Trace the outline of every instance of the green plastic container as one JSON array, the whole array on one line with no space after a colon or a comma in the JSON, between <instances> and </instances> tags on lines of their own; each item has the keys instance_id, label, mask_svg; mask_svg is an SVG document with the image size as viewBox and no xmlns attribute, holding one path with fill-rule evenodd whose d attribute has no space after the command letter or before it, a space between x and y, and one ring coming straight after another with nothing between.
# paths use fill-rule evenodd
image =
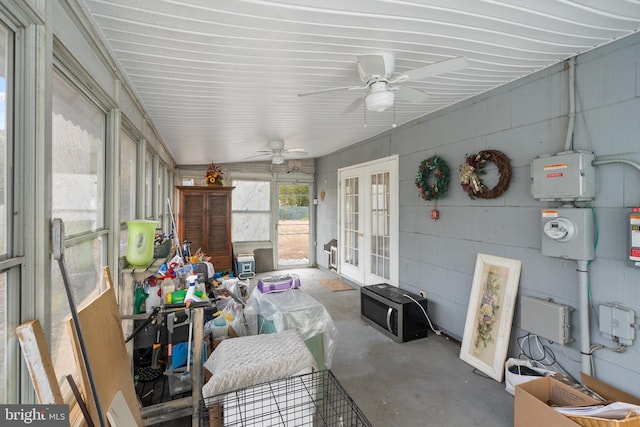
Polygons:
<instances>
[{"instance_id":1,"label":"green plastic container","mask_svg":"<svg viewBox=\"0 0 640 427\"><path fill-rule=\"evenodd\" d=\"M133 267L147 267L153 258L155 228L159 225L158 221L146 220L131 220L126 222L128 229L128 241L126 257L127 262Z\"/></svg>"}]
</instances>

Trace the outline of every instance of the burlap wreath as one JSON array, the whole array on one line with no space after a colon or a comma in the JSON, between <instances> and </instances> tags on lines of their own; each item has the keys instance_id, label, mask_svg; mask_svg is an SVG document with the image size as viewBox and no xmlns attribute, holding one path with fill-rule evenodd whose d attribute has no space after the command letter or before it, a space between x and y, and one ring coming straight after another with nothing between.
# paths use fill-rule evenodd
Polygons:
<instances>
[{"instance_id":1,"label":"burlap wreath","mask_svg":"<svg viewBox=\"0 0 640 427\"><path fill-rule=\"evenodd\" d=\"M460 166L460 179L462 187L468 194L471 199L479 198L484 199L493 199L499 197L508 189L511 177L511 168L509 158L503 153L497 150L484 150L475 154L467 156L465 164ZM499 175L499 182L495 187L488 189L481 180L480 176L486 174L484 168L487 162L492 162L497 166Z\"/></svg>"}]
</instances>

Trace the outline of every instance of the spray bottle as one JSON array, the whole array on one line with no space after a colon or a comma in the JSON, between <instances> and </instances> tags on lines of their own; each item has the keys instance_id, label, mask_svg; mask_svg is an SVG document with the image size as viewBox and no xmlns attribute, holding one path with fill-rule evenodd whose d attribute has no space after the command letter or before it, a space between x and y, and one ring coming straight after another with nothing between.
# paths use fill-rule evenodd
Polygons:
<instances>
[{"instance_id":1,"label":"spray bottle","mask_svg":"<svg viewBox=\"0 0 640 427\"><path fill-rule=\"evenodd\" d=\"M152 313L153 309L158 306L162 305L162 301L161 292L160 286L157 286L157 282L154 277L153 280L149 280L149 285L148 296L145 302L146 308L146 313L148 314Z\"/></svg>"},{"instance_id":2,"label":"spray bottle","mask_svg":"<svg viewBox=\"0 0 640 427\"><path fill-rule=\"evenodd\" d=\"M198 275L196 274L194 275L189 275L186 279L189 284L185 297L185 302L187 309L194 302L199 302L203 300L196 295L196 282L198 282Z\"/></svg>"}]
</instances>

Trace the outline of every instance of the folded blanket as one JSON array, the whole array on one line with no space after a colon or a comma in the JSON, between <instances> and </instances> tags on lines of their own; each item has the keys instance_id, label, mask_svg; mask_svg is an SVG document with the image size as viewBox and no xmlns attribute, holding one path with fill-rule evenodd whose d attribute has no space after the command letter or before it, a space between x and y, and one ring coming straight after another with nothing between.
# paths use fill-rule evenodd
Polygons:
<instances>
[{"instance_id":1,"label":"folded blanket","mask_svg":"<svg viewBox=\"0 0 640 427\"><path fill-rule=\"evenodd\" d=\"M313 356L296 331L288 330L280 333L248 336L223 340L216 348L204 364L205 368L212 373L211 379L202 387L203 399L224 393L300 374L316 368Z\"/></svg>"}]
</instances>

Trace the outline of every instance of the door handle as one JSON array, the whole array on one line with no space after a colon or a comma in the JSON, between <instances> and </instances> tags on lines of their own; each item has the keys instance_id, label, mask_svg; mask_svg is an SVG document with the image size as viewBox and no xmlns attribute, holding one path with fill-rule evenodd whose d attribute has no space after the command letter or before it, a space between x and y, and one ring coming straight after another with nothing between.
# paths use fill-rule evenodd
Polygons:
<instances>
[{"instance_id":1,"label":"door handle","mask_svg":"<svg viewBox=\"0 0 640 427\"><path fill-rule=\"evenodd\" d=\"M364 233L362 232L358 232L358 236L363 237L364 237Z\"/></svg>"},{"instance_id":2,"label":"door handle","mask_svg":"<svg viewBox=\"0 0 640 427\"><path fill-rule=\"evenodd\" d=\"M393 311L392 307L388 307L386 319L387 323L387 328L389 332L393 333L391 325L391 316Z\"/></svg>"}]
</instances>

